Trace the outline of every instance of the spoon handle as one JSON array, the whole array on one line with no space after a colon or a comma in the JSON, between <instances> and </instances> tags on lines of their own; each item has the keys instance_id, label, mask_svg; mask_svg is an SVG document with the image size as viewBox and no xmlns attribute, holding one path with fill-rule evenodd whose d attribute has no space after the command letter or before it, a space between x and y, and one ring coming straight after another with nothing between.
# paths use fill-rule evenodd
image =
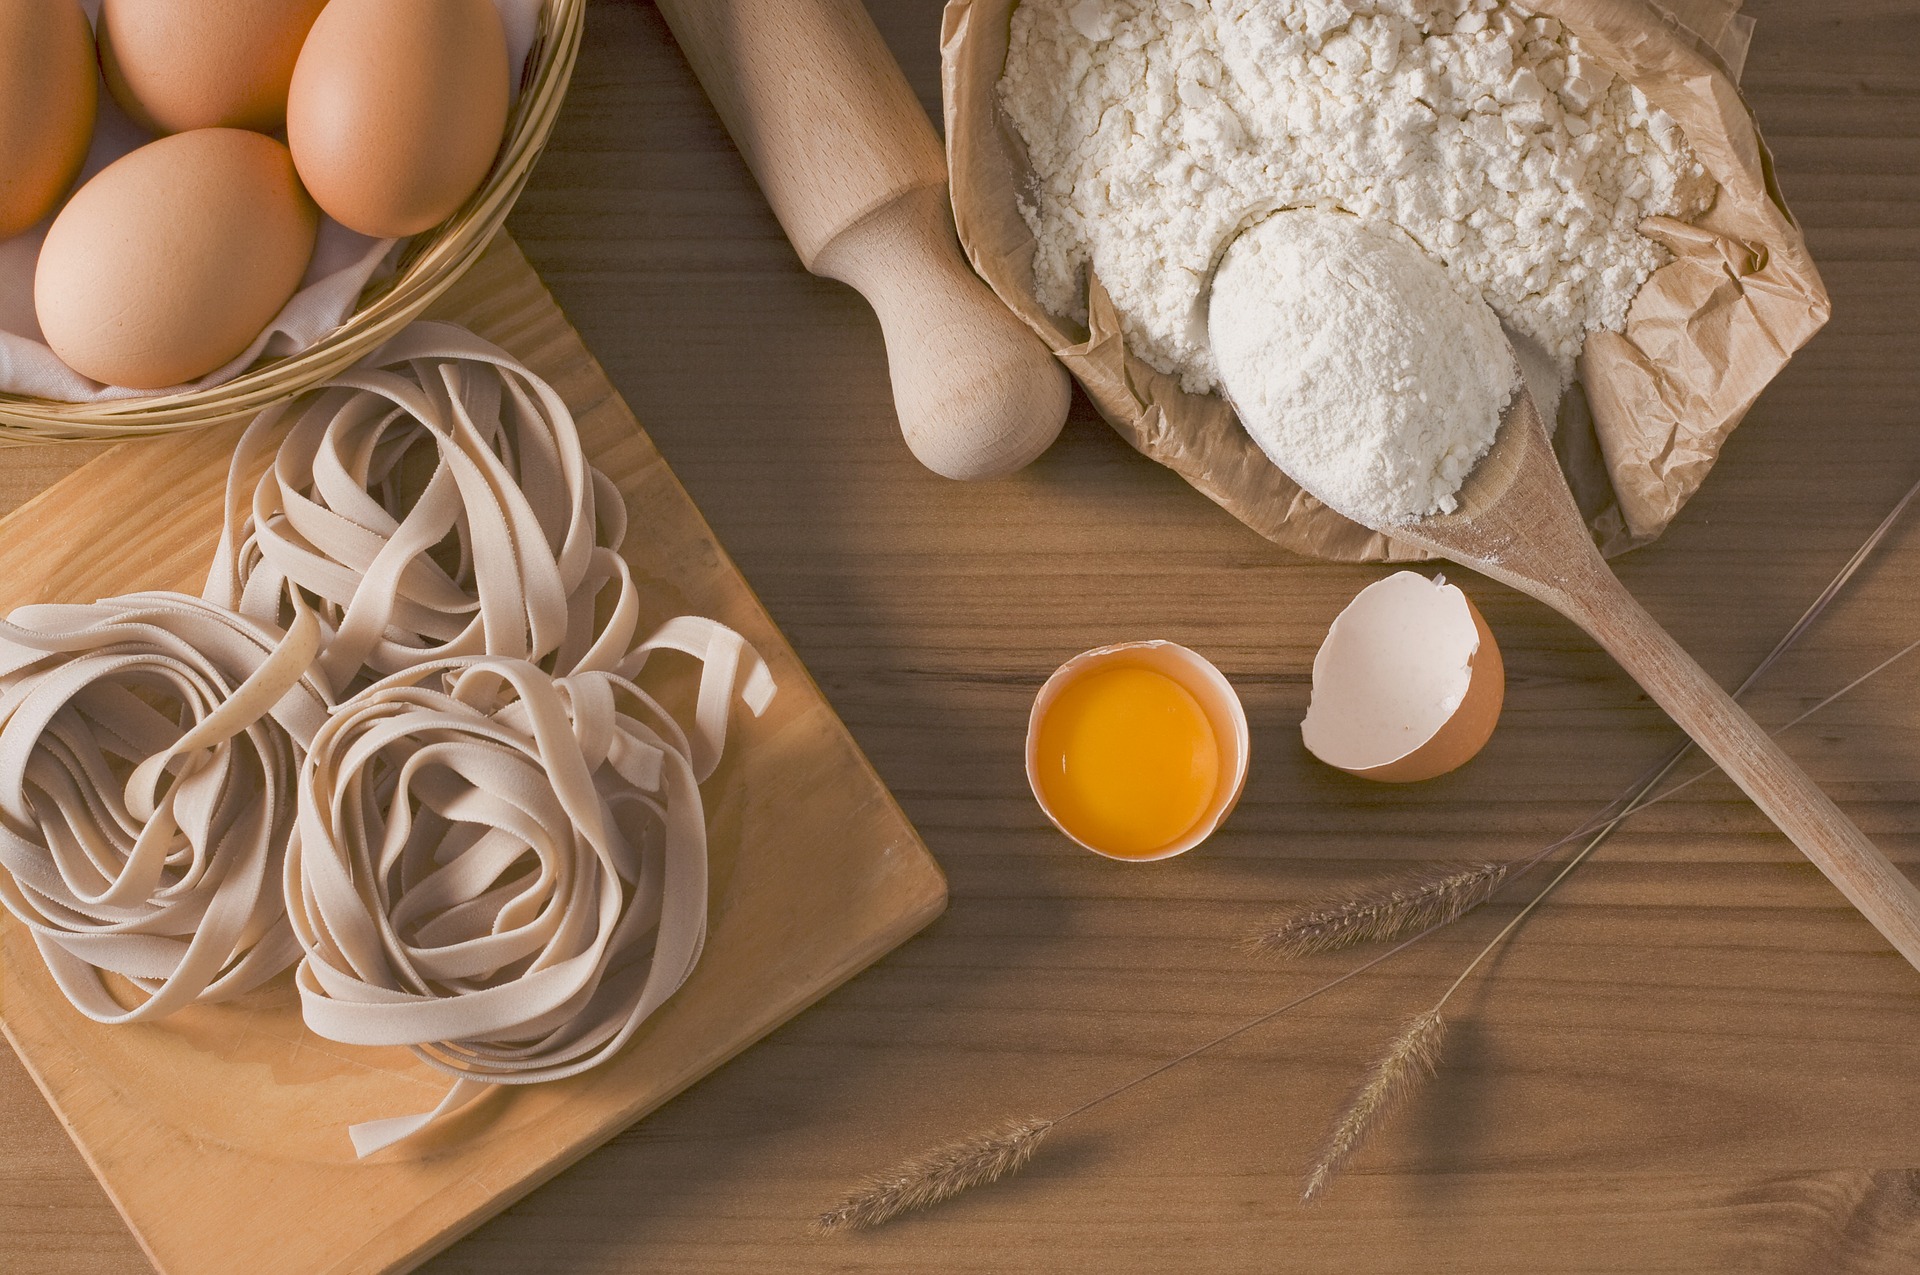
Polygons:
<instances>
[{"instance_id":1,"label":"spoon handle","mask_svg":"<svg viewBox=\"0 0 1920 1275\"><path fill-rule=\"evenodd\" d=\"M1583 587L1550 600L1588 631L1827 877L1871 924L1914 966L1920 969L1920 888L1892 863L1737 703L1640 605L1606 566L1596 561L1599 570L1584 574Z\"/></svg>"}]
</instances>

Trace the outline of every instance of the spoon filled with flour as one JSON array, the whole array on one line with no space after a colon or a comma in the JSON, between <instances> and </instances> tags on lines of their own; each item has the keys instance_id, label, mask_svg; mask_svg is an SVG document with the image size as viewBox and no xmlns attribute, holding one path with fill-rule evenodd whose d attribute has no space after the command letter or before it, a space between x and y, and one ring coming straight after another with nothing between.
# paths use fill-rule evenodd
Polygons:
<instances>
[{"instance_id":1,"label":"spoon filled with flour","mask_svg":"<svg viewBox=\"0 0 1920 1275\"><path fill-rule=\"evenodd\" d=\"M1221 380L1245 427L1273 463L1335 511L1378 529L1456 510L1458 489L1492 445L1520 383L1516 361L1496 315L1484 301L1468 295L1398 229L1334 211L1306 209L1274 213L1240 234L1230 245L1215 276L1208 308L1208 334Z\"/></svg>"},{"instance_id":2,"label":"spoon filled with flour","mask_svg":"<svg viewBox=\"0 0 1920 1275\"><path fill-rule=\"evenodd\" d=\"M1488 306L1454 291L1443 270L1397 233L1336 212L1298 211L1273 214L1230 244L1214 282L1208 311L1209 335L1224 387L1250 434L1282 469L1336 512L1527 592L1585 628L1908 960L1920 969L1920 891L1632 597L1603 560L1577 507L1499 324Z\"/></svg>"}]
</instances>

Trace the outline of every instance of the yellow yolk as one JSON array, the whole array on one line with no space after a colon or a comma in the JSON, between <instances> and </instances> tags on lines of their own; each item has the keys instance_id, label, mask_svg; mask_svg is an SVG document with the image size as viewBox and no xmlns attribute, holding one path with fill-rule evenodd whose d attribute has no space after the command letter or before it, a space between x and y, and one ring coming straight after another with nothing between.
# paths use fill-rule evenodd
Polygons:
<instances>
[{"instance_id":1,"label":"yellow yolk","mask_svg":"<svg viewBox=\"0 0 1920 1275\"><path fill-rule=\"evenodd\" d=\"M1194 696L1172 679L1147 667L1121 666L1097 671L1068 684L1047 709L1040 723L1035 761L1043 796L1054 817L1075 838L1112 856L1148 856L1176 841L1202 819L1215 793L1219 777L1219 747L1208 718Z\"/></svg>"}]
</instances>

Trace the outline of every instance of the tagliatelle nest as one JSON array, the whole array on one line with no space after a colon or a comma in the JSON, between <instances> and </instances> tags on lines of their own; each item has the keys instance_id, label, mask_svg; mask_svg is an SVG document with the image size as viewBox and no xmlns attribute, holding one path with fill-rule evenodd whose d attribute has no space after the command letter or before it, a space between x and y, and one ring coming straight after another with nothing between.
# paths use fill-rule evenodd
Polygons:
<instances>
[{"instance_id":1,"label":"tagliatelle nest","mask_svg":"<svg viewBox=\"0 0 1920 1275\"><path fill-rule=\"evenodd\" d=\"M253 989L291 965L299 953L285 919L280 889L285 848L294 820L294 778L304 747L326 718L331 695L310 668L320 633L312 615L300 610L289 634L180 594L149 592L87 605L42 605L20 608L0 626L0 902L30 929L53 977L78 1010L103 1024L148 1021L198 1001L224 1000ZM139 994L131 1008L114 997L105 975L118 975Z\"/></svg>"},{"instance_id":2,"label":"tagliatelle nest","mask_svg":"<svg viewBox=\"0 0 1920 1275\"><path fill-rule=\"evenodd\" d=\"M288 412L267 413L250 428L233 464L226 525L208 591L253 615L278 615L311 599L327 632L319 664L347 686L381 676L344 703L317 736L302 775L300 820L288 862L288 907L304 956L297 978L308 1028L343 1044L404 1045L457 1081L436 1110L354 1127L362 1155L411 1135L494 1084L560 1079L608 1059L691 972L706 934L706 836L700 784L718 765L736 692L757 715L774 694L768 669L736 633L711 620L680 616L636 644L639 607L629 569L616 552L627 526L619 490L585 460L571 414L556 392L498 348L452 325L420 324ZM636 682L654 653L669 648L702 661L693 729L687 731ZM274 460L243 506L241 476L272 446Z\"/></svg>"},{"instance_id":3,"label":"tagliatelle nest","mask_svg":"<svg viewBox=\"0 0 1920 1275\"><path fill-rule=\"evenodd\" d=\"M487 1083L531 1083L570 1076L608 1059L691 973L707 932L706 824L698 785L718 758L735 683L753 712L763 711L774 690L766 669L729 629L684 617L654 640L704 658L702 701L719 709L697 725L697 748L668 713L626 676L597 671L556 679L523 661L488 658L431 663L382 680L343 707L318 734L302 776L299 826L289 862L293 927L305 954L297 978L307 1024L326 1038L361 1045L403 1045L458 1080L435 1111L355 1126L352 1136L362 1155L412 1133L478 1095Z\"/></svg>"},{"instance_id":4,"label":"tagliatelle nest","mask_svg":"<svg viewBox=\"0 0 1920 1275\"><path fill-rule=\"evenodd\" d=\"M261 415L242 438L230 473L225 526L204 599L153 593L82 606L25 607L0 629L0 900L30 926L60 986L81 1011L108 1023L158 1017L189 1002L238 995L293 965L307 1027L340 1043L408 1047L455 1082L435 1110L368 1122L349 1130L361 1155L415 1134L493 1085L557 1080L607 1061L691 974L707 934L707 845L701 784L719 763L736 697L758 716L775 694L770 670L737 633L713 620L681 615L638 642L639 602L619 547L627 525L620 491L585 459L569 408L551 387L494 345L449 324L419 324L310 397ZM702 670L690 724L676 720L642 685L660 651L696 659ZM147 999L123 1011L103 978L127 978Z\"/></svg>"},{"instance_id":5,"label":"tagliatelle nest","mask_svg":"<svg viewBox=\"0 0 1920 1275\"><path fill-rule=\"evenodd\" d=\"M298 593L312 600L328 632L320 665L337 686L404 670L427 660L484 654L528 659L558 672L611 666L631 644L638 611L629 570L616 551L626 534L626 510L616 487L585 460L572 416L556 392L497 347L451 324L421 322L310 397L264 412L243 435L231 465L224 530L206 592L210 599L258 618L277 619ZM596 626L595 607L604 591L613 597L608 623ZM244 477L269 453L273 461L250 489Z\"/></svg>"}]
</instances>

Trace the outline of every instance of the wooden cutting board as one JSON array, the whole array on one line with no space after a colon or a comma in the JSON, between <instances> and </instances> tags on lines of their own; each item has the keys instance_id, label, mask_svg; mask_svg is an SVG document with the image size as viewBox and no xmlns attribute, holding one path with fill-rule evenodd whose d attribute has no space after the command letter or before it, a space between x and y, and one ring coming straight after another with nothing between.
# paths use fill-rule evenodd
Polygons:
<instances>
[{"instance_id":1,"label":"wooden cutting board","mask_svg":"<svg viewBox=\"0 0 1920 1275\"><path fill-rule=\"evenodd\" d=\"M492 1094L428 1144L355 1162L345 1129L350 1122L428 1109L445 1082L405 1051L343 1047L305 1033L289 978L231 1005L195 1007L156 1025L99 1027L72 1010L50 981L23 926L0 918L0 1026L157 1268L168 1275L405 1271L609 1139L916 932L945 908L946 882L923 844L517 247L504 234L432 314L463 323L502 345L556 385L575 412L587 454L626 494L632 521L625 549L651 620L693 611L739 628L769 661L781 691L763 719L738 717L726 762L706 787L712 836L711 938L694 976L612 1064L568 1081ZM200 589L218 532L219 502L236 428L116 447L0 522L0 613L31 601L81 601L140 588Z\"/></svg>"}]
</instances>

